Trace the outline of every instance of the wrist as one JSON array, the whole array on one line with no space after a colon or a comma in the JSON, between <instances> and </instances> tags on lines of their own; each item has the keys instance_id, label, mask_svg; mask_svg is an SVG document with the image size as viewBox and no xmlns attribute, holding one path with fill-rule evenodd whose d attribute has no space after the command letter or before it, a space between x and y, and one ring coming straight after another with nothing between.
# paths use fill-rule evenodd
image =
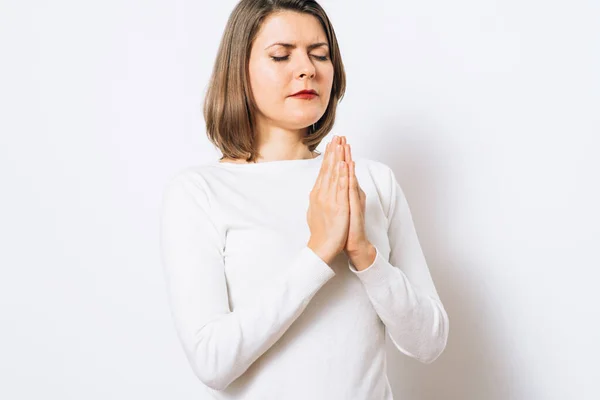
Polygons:
<instances>
[{"instance_id":1,"label":"wrist","mask_svg":"<svg viewBox=\"0 0 600 400\"><path fill-rule=\"evenodd\" d=\"M328 251L321 246L315 245L309 241L307 245L308 249L309 248L319 257L326 263L330 265L332 261L332 258L329 251Z\"/></svg>"},{"instance_id":2,"label":"wrist","mask_svg":"<svg viewBox=\"0 0 600 400\"><path fill-rule=\"evenodd\" d=\"M373 244L369 242L364 243L366 244L360 246L357 250L348 255L352 263L358 271L362 271L370 266L374 263L377 253L377 251Z\"/></svg>"}]
</instances>

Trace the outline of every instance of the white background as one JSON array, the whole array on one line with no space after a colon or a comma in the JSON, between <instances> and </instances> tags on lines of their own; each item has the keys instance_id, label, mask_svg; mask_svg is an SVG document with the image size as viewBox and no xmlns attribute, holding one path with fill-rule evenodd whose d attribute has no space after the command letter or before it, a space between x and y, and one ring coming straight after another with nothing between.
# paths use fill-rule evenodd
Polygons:
<instances>
[{"instance_id":1,"label":"white background","mask_svg":"<svg viewBox=\"0 0 600 400\"><path fill-rule=\"evenodd\" d=\"M451 319L448 347L436 362L427 366L398 353L388 341L389 375L396 399L427 400L600 399L599 247L600 243L600 3L593 1L477 0L398 2L337 1L322 1L336 29L348 78L348 90L340 105L334 134L346 135L356 157L374 158L391 166L406 193L434 281ZM217 159L221 155L206 139L201 107L220 37L235 1L1 1L0 17L0 241L0 399L199 399L202 391L180 348L168 308L159 254L158 215L162 192L166 179L182 167Z\"/></svg>"}]
</instances>

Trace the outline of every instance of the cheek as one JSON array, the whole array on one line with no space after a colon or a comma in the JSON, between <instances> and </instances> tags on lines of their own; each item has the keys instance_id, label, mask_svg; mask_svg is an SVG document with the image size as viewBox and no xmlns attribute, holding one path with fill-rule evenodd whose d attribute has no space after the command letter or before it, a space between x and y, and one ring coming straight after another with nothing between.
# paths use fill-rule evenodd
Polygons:
<instances>
[{"instance_id":1,"label":"cheek","mask_svg":"<svg viewBox=\"0 0 600 400\"><path fill-rule=\"evenodd\" d=\"M328 66L324 66L320 71L319 69L320 78L319 83L324 87L326 87L331 88L333 84L334 72L333 65L329 64Z\"/></svg>"},{"instance_id":2,"label":"cheek","mask_svg":"<svg viewBox=\"0 0 600 400\"><path fill-rule=\"evenodd\" d=\"M331 88L333 84L334 72L333 66L331 64L327 71L326 77L327 77L328 86Z\"/></svg>"},{"instance_id":3,"label":"cheek","mask_svg":"<svg viewBox=\"0 0 600 400\"><path fill-rule=\"evenodd\" d=\"M333 79L334 75L333 71L333 67L332 67L321 72L321 79L319 80L319 84L323 93L321 100L322 104L326 107L328 105L331 94L331 90L333 85Z\"/></svg>"},{"instance_id":4,"label":"cheek","mask_svg":"<svg viewBox=\"0 0 600 400\"><path fill-rule=\"evenodd\" d=\"M282 94L284 78L281 71L272 66L260 64L250 67L250 80L254 94L257 98L268 99L275 99L281 96Z\"/></svg>"}]
</instances>

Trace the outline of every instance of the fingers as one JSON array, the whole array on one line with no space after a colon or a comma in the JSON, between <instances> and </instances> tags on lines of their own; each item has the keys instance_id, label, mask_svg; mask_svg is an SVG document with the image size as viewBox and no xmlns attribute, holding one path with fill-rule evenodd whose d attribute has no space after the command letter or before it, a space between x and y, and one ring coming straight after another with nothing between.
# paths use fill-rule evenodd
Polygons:
<instances>
[{"instance_id":1,"label":"fingers","mask_svg":"<svg viewBox=\"0 0 600 400\"><path fill-rule=\"evenodd\" d=\"M360 205L360 201L358 189L358 185L355 173L355 162L351 159L351 155L350 148L348 145L346 150L347 156L351 161L349 163L349 174L348 172L349 177L348 184L349 188L348 193L349 191L349 201L351 210L356 210L359 205Z\"/></svg>"},{"instance_id":2,"label":"fingers","mask_svg":"<svg viewBox=\"0 0 600 400\"><path fill-rule=\"evenodd\" d=\"M324 190L329 193L331 184L333 183L335 178L334 174L336 161L338 161L338 155L336 152L336 144L333 140L329 145L329 153L325 161L323 161L324 165L322 165L323 171L323 175L321 178L320 187Z\"/></svg>"},{"instance_id":3,"label":"fingers","mask_svg":"<svg viewBox=\"0 0 600 400\"><path fill-rule=\"evenodd\" d=\"M358 207L360 203L361 198L364 194L357 180L355 166L356 166L355 162L352 157L351 146L347 142L346 136L341 136L336 139L342 146L343 158L346 163L346 169L345 180L344 182L348 190L349 201L355 202ZM340 184L342 184L341 175L340 177Z\"/></svg>"},{"instance_id":4,"label":"fingers","mask_svg":"<svg viewBox=\"0 0 600 400\"><path fill-rule=\"evenodd\" d=\"M337 170L336 179L336 184L331 188L336 191L332 194L338 204L346 208L349 208L348 185L348 169L347 164L345 161L345 145L344 143L345 139L343 136L338 138L338 145L336 148L336 172Z\"/></svg>"},{"instance_id":5,"label":"fingers","mask_svg":"<svg viewBox=\"0 0 600 400\"><path fill-rule=\"evenodd\" d=\"M335 190L336 188L335 198L337 203L344 208L349 208L348 173L348 167L346 162L341 160L336 161L336 181ZM343 158L343 148L344 147L340 146L341 150L337 150L340 154L339 158Z\"/></svg>"},{"instance_id":6,"label":"fingers","mask_svg":"<svg viewBox=\"0 0 600 400\"><path fill-rule=\"evenodd\" d=\"M346 139L343 135L335 137L327 144L322 164L314 187L315 191L322 189L328 193L324 193L325 197L332 198L338 201L338 194L342 185L348 191L350 175L350 164L347 160L351 159L347 155L350 147L346 143ZM339 161L346 161L345 167L340 169ZM344 201L348 201L348 197L344 198L343 195L339 200Z\"/></svg>"},{"instance_id":7,"label":"fingers","mask_svg":"<svg viewBox=\"0 0 600 400\"><path fill-rule=\"evenodd\" d=\"M349 201L351 210L359 210L364 208L362 204L363 202L364 193L360 187L356 175L356 170L355 168L356 164L352 157L350 145L346 145L346 159L350 161L348 161L349 172L348 170Z\"/></svg>"},{"instance_id":8,"label":"fingers","mask_svg":"<svg viewBox=\"0 0 600 400\"><path fill-rule=\"evenodd\" d=\"M340 149L341 146L339 144L340 139L339 138L332 144L333 150L333 155L331 159L331 163L329 166L329 173L326 175L329 183L324 187L327 192L327 198L331 198L335 200L337 195L339 176L339 163L343 160Z\"/></svg>"},{"instance_id":9,"label":"fingers","mask_svg":"<svg viewBox=\"0 0 600 400\"><path fill-rule=\"evenodd\" d=\"M356 187L356 181L354 173L354 164L355 164L352 158L351 149L351 148L349 144L345 144L345 158L348 164L349 174L348 172L349 180L349 188L353 191Z\"/></svg>"},{"instance_id":10,"label":"fingers","mask_svg":"<svg viewBox=\"0 0 600 400\"><path fill-rule=\"evenodd\" d=\"M327 144L323 158L320 170L315 183L314 190L318 191L322 184L324 178L327 173L328 169L328 165L330 164L330 158L333 147L333 140Z\"/></svg>"}]
</instances>

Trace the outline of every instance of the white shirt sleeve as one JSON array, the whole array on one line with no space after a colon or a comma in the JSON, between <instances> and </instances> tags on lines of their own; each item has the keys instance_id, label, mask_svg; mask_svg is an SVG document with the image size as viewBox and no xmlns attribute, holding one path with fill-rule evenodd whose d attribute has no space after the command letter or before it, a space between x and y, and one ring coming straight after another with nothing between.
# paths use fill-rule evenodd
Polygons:
<instances>
[{"instance_id":1,"label":"white shirt sleeve","mask_svg":"<svg viewBox=\"0 0 600 400\"><path fill-rule=\"evenodd\" d=\"M196 376L206 385L217 390L222 390L247 370L249 366L276 342L302 313L311 299L324 284L335 275L334 270L308 247L304 247L289 261L290 265L281 275L264 285L254 297L230 310L223 256L225 241L211 216L209 200L204 189L204 180L198 176L184 173L176 176L167 184L163 197L161 221L161 251L169 301L175 326L187 358Z\"/></svg>"},{"instance_id":2,"label":"white shirt sleeve","mask_svg":"<svg viewBox=\"0 0 600 400\"><path fill-rule=\"evenodd\" d=\"M436 360L446 347L449 330L449 319L436 290L417 236L408 202L392 170L388 167L389 210L387 214L388 218L388 235L390 246L389 260L385 259L375 245L377 252L374 262L366 269L359 272L350 261L349 268L362 282L373 306L385 326L389 336L396 348L405 354L422 362L428 364Z\"/></svg>"}]
</instances>

